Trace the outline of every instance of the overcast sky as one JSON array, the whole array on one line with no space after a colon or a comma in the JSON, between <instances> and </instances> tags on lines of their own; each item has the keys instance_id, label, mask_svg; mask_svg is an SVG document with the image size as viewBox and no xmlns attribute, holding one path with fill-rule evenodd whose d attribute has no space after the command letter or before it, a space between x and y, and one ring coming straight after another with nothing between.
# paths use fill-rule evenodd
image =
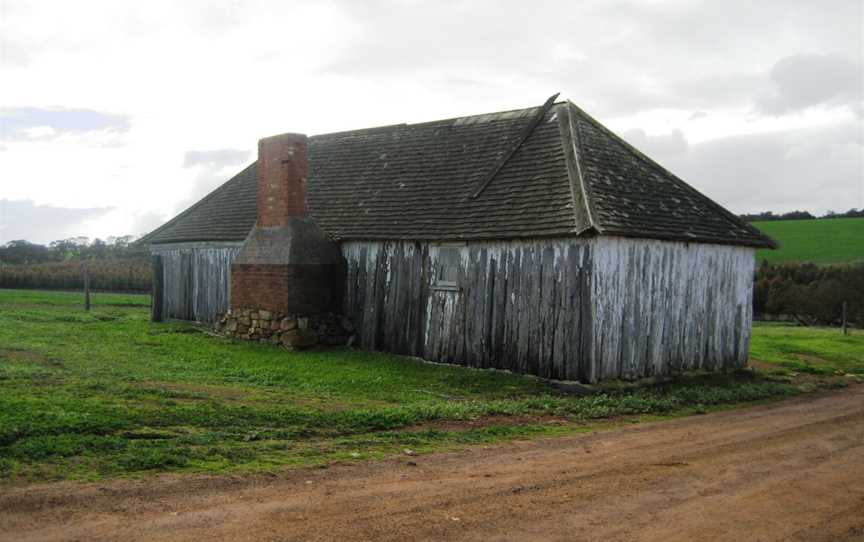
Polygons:
<instances>
[{"instance_id":1,"label":"overcast sky","mask_svg":"<svg viewBox=\"0 0 864 542\"><path fill-rule=\"evenodd\" d=\"M259 137L290 131L311 134L533 106L558 91L697 188L735 212L805 209L818 213L864 206L864 17L861 0L699 1L361 1L73 1L0 0L0 243L22 238L39 242L74 236L143 235L252 162Z\"/></svg>"}]
</instances>

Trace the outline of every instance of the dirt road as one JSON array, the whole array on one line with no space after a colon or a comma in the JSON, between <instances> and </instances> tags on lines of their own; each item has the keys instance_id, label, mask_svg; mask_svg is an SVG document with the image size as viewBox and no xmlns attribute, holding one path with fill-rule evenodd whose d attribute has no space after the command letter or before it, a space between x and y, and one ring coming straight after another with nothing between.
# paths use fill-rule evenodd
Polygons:
<instances>
[{"instance_id":1,"label":"dirt road","mask_svg":"<svg viewBox=\"0 0 864 542\"><path fill-rule=\"evenodd\" d=\"M781 403L578 436L473 449L465 451L300 471L273 478L200 478L176 477L87 485L57 484L7 492L0 497L0 541L102 540L502 540L864 540L864 385L853 389Z\"/></svg>"}]
</instances>

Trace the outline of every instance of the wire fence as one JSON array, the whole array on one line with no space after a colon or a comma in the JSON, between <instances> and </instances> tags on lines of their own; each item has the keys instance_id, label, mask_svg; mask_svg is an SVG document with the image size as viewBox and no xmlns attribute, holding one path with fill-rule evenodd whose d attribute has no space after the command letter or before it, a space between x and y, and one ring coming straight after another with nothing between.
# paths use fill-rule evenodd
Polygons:
<instances>
[{"instance_id":1,"label":"wire fence","mask_svg":"<svg viewBox=\"0 0 864 542\"><path fill-rule=\"evenodd\" d=\"M152 281L151 265L147 262L99 261L70 261L34 264L0 265L0 288L72 290L80 290L84 288L84 265L88 267L89 273L90 289L97 291L145 293L151 291Z\"/></svg>"}]
</instances>

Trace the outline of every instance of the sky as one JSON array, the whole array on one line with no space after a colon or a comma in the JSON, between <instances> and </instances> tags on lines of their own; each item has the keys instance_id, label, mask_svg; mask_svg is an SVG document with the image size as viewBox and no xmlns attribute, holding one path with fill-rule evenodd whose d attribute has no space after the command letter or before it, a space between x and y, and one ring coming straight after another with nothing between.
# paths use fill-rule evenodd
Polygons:
<instances>
[{"instance_id":1,"label":"sky","mask_svg":"<svg viewBox=\"0 0 864 542\"><path fill-rule=\"evenodd\" d=\"M816 213L864 207L864 6L860 0L699 1L695 0L511 1L369 0L74 1L0 0L0 244L20 238L42 243L75 236L101 237L144 234L186 208L254 160L258 138L285 132L313 134L535 106L557 91L691 184L735 213L804 209Z\"/></svg>"}]
</instances>

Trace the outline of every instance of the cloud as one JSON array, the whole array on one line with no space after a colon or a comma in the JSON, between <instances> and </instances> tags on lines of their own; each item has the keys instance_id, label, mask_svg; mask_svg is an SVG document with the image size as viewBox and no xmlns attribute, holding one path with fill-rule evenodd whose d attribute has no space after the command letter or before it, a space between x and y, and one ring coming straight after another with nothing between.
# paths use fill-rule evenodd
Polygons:
<instances>
[{"instance_id":1,"label":"cloud","mask_svg":"<svg viewBox=\"0 0 864 542\"><path fill-rule=\"evenodd\" d=\"M782 5L736 0L721 2L645 2L621 0L569 3L541 0L530 3L477 1L425 2L386 0L359 2L343 0L340 5L351 17L350 46L342 48L332 60L321 67L323 73L355 77L398 78L413 77L451 92L501 94L509 89L542 87L545 92L560 89L598 115L620 115L660 108L714 110L723 106L752 107L755 96L768 92L773 84L768 68L790 51L789 47L809 43L826 50L850 50L861 45L849 36L859 35L860 2L837 0L829 11L809 0L786 0ZM455 89L451 82L467 79L485 82L485 88Z\"/></svg>"},{"instance_id":2,"label":"cloud","mask_svg":"<svg viewBox=\"0 0 864 542\"><path fill-rule=\"evenodd\" d=\"M220 149L216 150L195 150L187 151L184 156L183 167L185 168L202 165L209 167L220 167L241 164L247 161L251 153L249 150L229 149Z\"/></svg>"},{"instance_id":3,"label":"cloud","mask_svg":"<svg viewBox=\"0 0 864 542\"><path fill-rule=\"evenodd\" d=\"M674 159L686 153L689 147L688 142L680 130L675 130L667 134L652 136L647 135L644 130L638 129L623 132L622 137L642 152L646 154L662 164L668 159Z\"/></svg>"},{"instance_id":4,"label":"cloud","mask_svg":"<svg viewBox=\"0 0 864 542\"><path fill-rule=\"evenodd\" d=\"M189 189L184 196L177 201L173 207L175 213L179 212L190 206L238 173L241 165L249 162L251 151L247 150L226 148L213 150L192 150L185 153L183 163L183 168L194 168L194 176Z\"/></svg>"},{"instance_id":5,"label":"cloud","mask_svg":"<svg viewBox=\"0 0 864 542\"><path fill-rule=\"evenodd\" d=\"M64 208L114 206L119 210L87 223L88 236L140 232L153 222L136 214L152 212L165 217L186 207L254 159L254 142L261 136L291 130L313 134L403 122L413 122L536 105L557 90L603 122L622 131L665 164L728 205L781 206L784 190L798 200L815 182L796 168L820 178L851 179L847 140L821 147L824 157L814 156L807 146L825 140L830 126L855 119L849 65L861 66L861 0L832 0L830 8L811 0L774 2L681 0L612 0L579 2L495 0L379 0L174 2L163 0L148 4L102 0L85 14L76 3L39 0L0 2L0 53L1 109L0 119L0 197L48 202ZM813 205L837 207L845 201L828 187L813 197ZM736 186L739 177L755 183L781 178L788 184L781 190L774 180L760 201L759 186ZM808 73L824 82L814 87L805 80ZM718 156L740 166L734 172ZM729 185L746 195L739 202ZM65 103L65 109L42 106Z\"/></svg>"},{"instance_id":6,"label":"cloud","mask_svg":"<svg viewBox=\"0 0 864 542\"><path fill-rule=\"evenodd\" d=\"M49 108L29 107L12 107L8 108L0 108L0 139L24 141L38 139L51 139L67 134L82 134L101 131L122 132L128 131L130 127L130 118L125 115L112 114L86 109Z\"/></svg>"},{"instance_id":7,"label":"cloud","mask_svg":"<svg viewBox=\"0 0 864 542\"><path fill-rule=\"evenodd\" d=\"M212 150L191 150L184 153L183 168L190 168L195 167L195 177L188 192L174 206L175 212L179 212L191 205L229 179L239 171L239 166L248 162L251 155L249 150L225 148Z\"/></svg>"},{"instance_id":8,"label":"cloud","mask_svg":"<svg viewBox=\"0 0 864 542\"><path fill-rule=\"evenodd\" d=\"M32 200L16 200L0 199L0 245L13 240L22 239L38 243L44 243L73 236L80 235L85 221L99 218L112 211L112 207L77 209L58 207L47 205L36 205Z\"/></svg>"},{"instance_id":9,"label":"cloud","mask_svg":"<svg viewBox=\"0 0 864 542\"><path fill-rule=\"evenodd\" d=\"M30 64L32 60L32 56L25 46L15 41L10 40L4 37L0 37L0 65L15 66L21 67Z\"/></svg>"},{"instance_id":10,"label":"cloud","mask_svg":"<svg viewBox=\"0 0 864 542\"><path fill-rule=\"evenodd\" d=\"M623 133L627 140L692 185L736 213L770 210L779 211L806 209L819 213L829 210L844 210L864 207L864 136L854 121L832 126L773 133L731 137L690 145L677 133L649 137L639 130Z\"/></svg>"},{"instance_id":11,"label":"cloud","mask_svg":"<svg viewBox=\"0 0 864 542\"><path fill-rule=\"evenodd\" d=\"M864 99L864 67L861 63L841 55L798 54L781 59L771 68L770 75L773 86L770 92L757 98L757 105L762 112L777 115L821 105L836 106L849 105L860 108Z\"/></svg>"},{"instance_id":12,"label":"cloud","mask_svg":"<svg viewBox=\"0 0 864 542\"><path fill-rule=\"evenodd\" d=\"M129 232L137 237L140 237L154 230L166 222L166 217L159 213L155 212L146 212L135 215Z\"/></svg>"}]
</instances>

